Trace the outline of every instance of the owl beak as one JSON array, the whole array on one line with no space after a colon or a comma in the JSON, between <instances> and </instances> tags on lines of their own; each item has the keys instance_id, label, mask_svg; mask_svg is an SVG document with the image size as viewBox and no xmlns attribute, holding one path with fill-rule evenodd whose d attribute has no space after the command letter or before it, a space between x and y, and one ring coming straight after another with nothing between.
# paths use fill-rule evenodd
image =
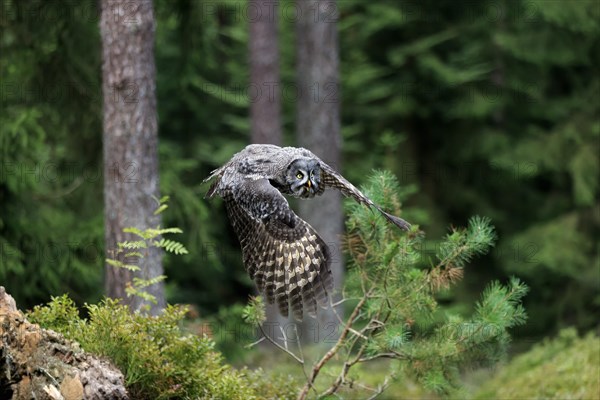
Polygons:
<instances>
[{"instance_id":1,"label":"owl beak","mask_svg":"<svg viewBox=\"0 0 600 400\"><path fill-rule=\"evenodd\" d=\"M310 179L307 180L307 185L309 189L311 188L312 184Z\"/></svg>"}]
</instances>

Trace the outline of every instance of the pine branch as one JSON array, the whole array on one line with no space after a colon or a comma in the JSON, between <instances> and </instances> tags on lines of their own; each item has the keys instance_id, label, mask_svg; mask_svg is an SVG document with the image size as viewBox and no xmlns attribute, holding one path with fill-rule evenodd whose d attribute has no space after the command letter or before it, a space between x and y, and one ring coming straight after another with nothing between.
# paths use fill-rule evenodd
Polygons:
<instances>
[{"instance_id":1,"label":"pine branch","mask_svg":"<svg viewBox=\"0 0 600 400\"><path fill-rule=\"evenodd\" d=\"M358 315L360 310L368 298L364 296L355 307L346 324L341 334L333 348L332 348L314 365L308 380L297 399L301 400L305 399L308 393L320 371L327 362L336 354L343 344L349 332L351 327Z\"/></svg>"},{"instance_id":2,"label":"pine branch","mask_svg":"<svg viewBox=\"0 0 600 400\"><path fill-rule=\"evenodd\" d=\"M527 288L514 278L507 287L494 282L486 289L471 320L464 322L458 317L448 317L449 322L441 324L431 317L437 306L433 292L456 282L463 277L463 267L477 255L484 254L493 246L496 236L488 218L472 217L466 229L455 229L446 236L437 254L438 262L429 272L423 272L419 266L420 255L419 246L423 240L423 235L402 236L398 241L397 232L389 228L384 221L362 207L354 206L348 225L351 232L346 241L346 248L354 262L343 290L344 298L336 303L330 301L334 314L343 328L335 345L316 361L307 375L302 362L306 381L298 396L299 400L305 399L311 389L316 392L314 384L324 367L335 357L341 361L341 367L331 383L318 397L336 395L349 381L349 372L356 364L383 359L407 363L406 373L411 374L426 388L441 394L448 392L456 381L456 373L461 367L478 360L495 360L509 340L507 329L525 321L525 313L520 302ZM394 193L397 189L392 178L387 175L372 180L374 189L368 193L375 202L395 204ZM347 320L343 321L334 308L350 299L358 300ZM387 376L383 383L376 388L355 382L351 384L372 392L371 398L376 398L388 387L391 374ZM282 346L270 338L266 339L298 361L303 359L289 350L287 346ZM421 334L412 339L411 328L418 323L423 329ZM359 320L362 328L355 328Z\"/></svg>"}]
</instances>

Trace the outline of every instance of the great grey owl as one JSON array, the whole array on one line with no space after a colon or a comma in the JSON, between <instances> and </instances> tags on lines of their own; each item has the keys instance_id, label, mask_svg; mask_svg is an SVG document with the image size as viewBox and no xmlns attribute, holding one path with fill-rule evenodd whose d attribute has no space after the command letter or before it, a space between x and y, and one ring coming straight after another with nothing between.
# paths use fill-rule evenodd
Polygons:
<instances>
[{"instance_id":1,"label":"great grey owl","mask_svg":"<svg viewBox=\"0 0 600 400\"><path fill-rule=\"evenodd\" d=\"M297 216L289 206L284 194L302 198L310 198L323 193L326 188L335 188L360 203L378 210L388 221L405 230L411 226L401 218L386 213L331 167L307 149L257 144L248 146L233 156L230 161L212 173L204 182L216 178L205 196L209 199L216 194L224 199L229 217L242 247L244 265L251 278L270 304L277 303L281 314L287 317L291 305L294 318L302 320L303 309L310 315L315 315L318 302L324 305L333 286L333 280L330 268L330 253L326 244L316 231L306 222Z\"/></svg>"}]
</instances>

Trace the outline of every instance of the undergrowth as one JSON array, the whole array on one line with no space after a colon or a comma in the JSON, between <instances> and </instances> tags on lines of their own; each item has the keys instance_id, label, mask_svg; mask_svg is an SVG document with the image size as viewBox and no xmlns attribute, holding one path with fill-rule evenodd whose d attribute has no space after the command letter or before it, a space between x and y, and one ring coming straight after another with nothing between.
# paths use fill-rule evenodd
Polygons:
<instances>
[{"instance_id":1,"label":"undergrowth","mask_svg":"<svg viewBox=\"0 0 600 400\"><path fill-rule=\"evenodd\" d=\"M100 304L85 304L89 317L81 318L75 304L66 294L52 299L47 305L35 307L27 316L30 321L63 334L66 338L79 342L82 348L91 353L107 357L123 372L131 399L232 399L239 400L272 398L277 399L294 398L298 387L289 376L268 374L261 370L235 369L225 363L221 354L214 349L214 342L209 338L183 332L180 326L186 311L186 307L168 306L160 316L150 316L137 312L132 314L128 307L113 299L105 299Z\"/></svg>"}]
</instances>

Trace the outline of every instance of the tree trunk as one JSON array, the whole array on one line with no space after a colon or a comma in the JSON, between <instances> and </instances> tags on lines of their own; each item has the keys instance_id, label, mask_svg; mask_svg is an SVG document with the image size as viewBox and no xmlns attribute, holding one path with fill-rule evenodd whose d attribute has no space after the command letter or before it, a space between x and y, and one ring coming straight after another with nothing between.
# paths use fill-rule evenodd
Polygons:
<instances>
[{"instance_id":1,"label":"tree trunk","mask_svg":"<svg viewBox=\"0 0 600 400\"><path fill-rule=\"evenodd\" d=\"M281 145L282 140L279 60L277 20L278 0L249 0L249 9L253 10L249 21L250 29L249 49L250 67L250 92L249 96L252 100L250 106L251 134L252 142L256 143Z\"/></svg>"},{"instance_id":2,"label":"tree trunk","mask_svg":"<svg viewBox=\"0 0 600 400\"><path fill-rule=\"evenodd\" d=\"M337 170L341 170L340 104L339 81L339 57L337 27L338 10L335 0L298 0L299 17L296 28L297 58L297 81L301 95L298 100L297 113L297 134L298 144L309 149ZM328 244L332 253L332 269L336 291L342 288L344 276L344 264L341 249L341 237L343 229L342 195L337 191L329 190L322 196L306 201L300 202L300 216L312 225ZM337 338L339 323L332 310L328 309L320 312L316 323L308 321L303 328L303 336L306 341L313 342L333 341Z\"/></svg>"},{"instance_id":3,"label":"tree trunk","mask_svg":"<svg viewBox=\"0 0 600 400\"><path fill-rule=\"evenodd\" d=\"M250 104L251 139L252 143L282 145L281 108L280 81L277 17L279 0L250 0L248 9L252 11L249 23L250 92L249 96L252 100ZM287 320L281 316L276 305L266 304L266 314L265 331L274 338L279 336L279 326L284 326Z\"/></svg>"},{"instance_id":4,"label":"tree trunk","mask_svg":"<svg viewBox=\"0 0 600 400\"><path fill-rule=\"evenodd\" d=\"M154 42L154 18L152 1L142 0L122 2L102 0L100 25L103 50L103 79L104 113L103 126L105 233L107 257L114 258L118 242L134 238L122 232L125 227L135 227L142 230L160 225L160 217L152 214L157 207L155 199L159 197L158 147L155 83ZM134 275L146 280L163 274L161 261L162 251L154 248L147 250L139 264L142 270L135 273L105 265L105 289L108 296L123 299L135 311L148 304L152 314L158 313L165 305L163 283L150 286L147 291L158 299L158 304L147 303L138 297L127 298L125 288Z\"/></svg>"}]
</instances>

